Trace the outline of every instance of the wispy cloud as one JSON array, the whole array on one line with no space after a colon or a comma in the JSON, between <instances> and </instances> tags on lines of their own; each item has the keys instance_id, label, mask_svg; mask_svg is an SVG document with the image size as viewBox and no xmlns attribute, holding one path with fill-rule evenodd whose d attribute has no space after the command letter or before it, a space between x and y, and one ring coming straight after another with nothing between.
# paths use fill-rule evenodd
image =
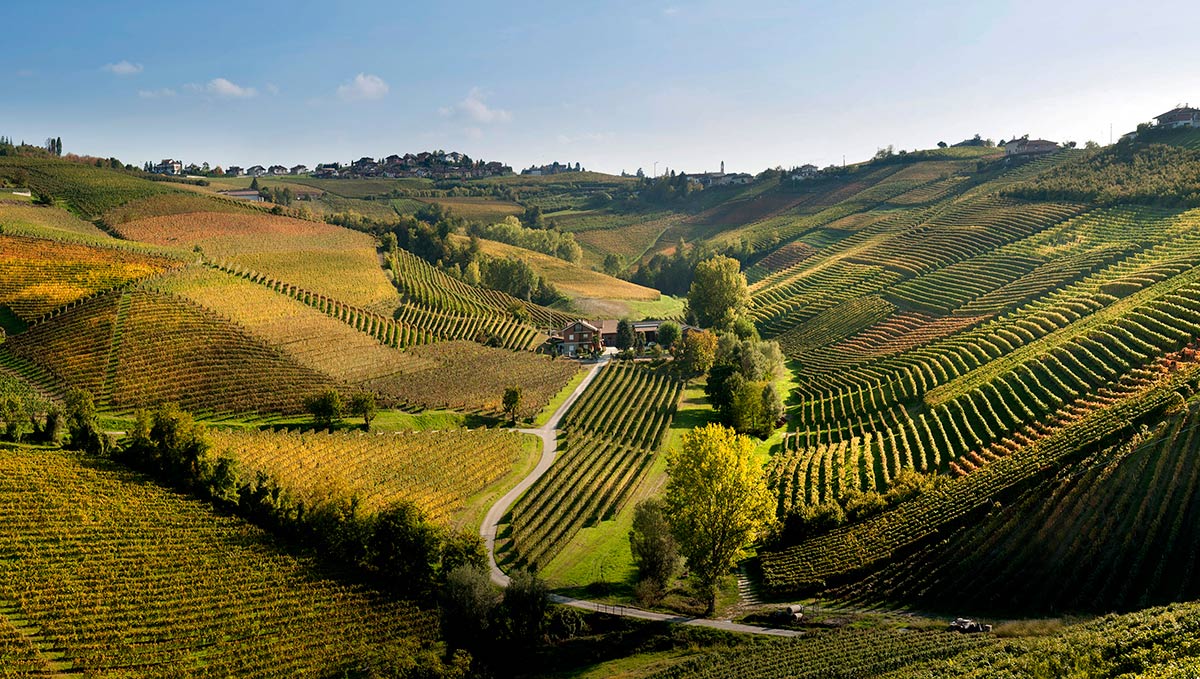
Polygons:
<instances>
[{"instance_id":1,"label":"wispy cloud","mask_svg":"<svg viewBox=\"0 0 1200 679\"><path fill-rule=\"evenodd\" d=\"M138 95L140 98L147 99L167 98L176 96L176 91L170 88L160 88L162 89L148 90L139 90Z\"/></svg>"},{"instance_id":2,"label":"wispy cloud","mask_svg":"<svg viewBox=\"0 0 1200 679\"><path fill-rule=\"evenodd\" d=\"M110 63L103 66L101 70L120 76L134 75L140 73L144 70L143 65L139 63L133 63L127 60L123 60L115 63Z\"/></svg>"},{"instance_id":3,"label":"wispy cloud","mask_svg":"<svg viewBox=\"0 0 1200 679\"><path fill-rule=\"evenodd\" d=\"M480 88L476 87L471 89L466 98L452 106L440 108L439 112L444 116L459 116L481 124L489 124L499 122L508 122L512 120L512 116L509 111L488 106L484 100L485 94Z\"/></svg>"},{"instance_id":4,"label":"wispy cloud","mask_svg":"<svg viewBox=\"0 0 1200 679\"><path fill-rule=\"evenodd\" d=\"M680 15L682 11L680 7L676 6L670 6L662 9L662 14L665 16L671 17Z\"/></svg>"},{"instance_id":5,"label":"wispy cloud","mask_svg":"<svg viewBox=\"0 0 1200 679\"><path fill-rule=\"evenodd\" d=\"M265 87L266 92L271 95L275 95L279 94L280 90L278 86L273 83L268 83Z\"/></svg>"},{"instance_id":6,"label":"wispy cloud","mask_svg":"<svg viewBox=\"0 0 1200 679\"><path fill-rule=\"evenodd\" d=\"M204 87L204 91L211 95L222 98L251 98L257 96L257 90L252 87L243 87L236 84L225 78L218 78L210 80Z\"/></svg>"},{"instance_id":7,"label":"wispy cloud","mask_svg":"<svg viewBox=\"0 0 1200 679\"><path fill-rule=\"evenodd\" d=\"M389 86L381 77L370 74L360 73L352 80L342 85L337 88L337 96L344 101L353 101L376 100L386 96L389 91Z\"/></svg>"}]
</instances>

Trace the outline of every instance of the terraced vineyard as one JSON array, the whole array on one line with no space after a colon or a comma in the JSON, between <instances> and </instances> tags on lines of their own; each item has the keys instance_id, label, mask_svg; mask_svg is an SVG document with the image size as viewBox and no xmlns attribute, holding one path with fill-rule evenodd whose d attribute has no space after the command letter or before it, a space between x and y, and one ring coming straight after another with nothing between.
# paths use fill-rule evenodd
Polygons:
<instances>
[{"instance_id":1,"label":"terraced vineyard","mask_svg":"<svg viewBox=\"0 0 1200 679\"><path fill-rule=\"evenodd\" d=\"M371 514L403 500L413 501L433 521L448 525L464 507L466 500L509 473L522 456L522 435L512 431L479 429L372 434L350 433L297 433L261 431L215 431L210 434L214 453L230 455L246 473L262 472L310 506L331 498L357 497L361 510Z\"/></svg>"},{"instance_id":2,"label":"terraced vineyard","mask_svg":"<svg viewBox=\"0 0 1200 679\"><path fill-rule=\"evenodd\" d=\"M507 560L530 565L546 565L580 529L612 517L635 488L659 447L676 408L682 386L676 379L634 364L609 363L564 418L561 425L560 456L548 472L511 509L511 538Z\"/></svg>"},{"instance_id":3,"label":"terraced vineyard","mask_svg":"<svg viewBox=\"0 0 1200 679\"><path fill-rule=\"evenodd\" d=\"M10 339L0 349L33 365L36 372L30 377L63 390L70 385L94 393L98 403L122 409L149 406L165 401L175 401L188 410L211 412L301 412L303 397L334 385L329 377L291 362L282 352L248 335L238 327L200 307L176 297L136 290L102 295Z\"/></svg>"},{"instance_id":4,"label":"terraced vineyard","mask_svg":"<svg viewBox=\"0 0 1200 679\"><path fill-rule=\"evenodd\" d=\"M56 310L114 288L121 287L179 265L176 261L117 249L89 247L84 245L20 236L0 235L0 306L6 306L21 319L31 323L39 320Z\"/></svg>"},{"instance_id":5,"label":"terraced vineyard","mask_svg":"<svg viewBox=\"0 0 1200 679\"><path fill-rule=\"evenodd\" d=\"M0 229L4 234L29 236L88 243L100 243L111 244L112 238L94 225L61 208L10 202L0 199Z\"/></svg>"},{"instance_id":6,"label":"terraced vineyard","mask_svg":"<svg viewBox=\"0 0 1200 679\"><path fill-rule=\"evenodd\" d=\"M56 451L0 450L0 551L9 556L0 562L0 659L6 656L5 673L48 666L6 623L12 613L62 655L67 670L92 675L119 676L273 677L318 676L333 669L357 667L377 657L410 657L436 639L436 616L334 579L312 562L283 553L265 533L107 463Z\"/></svg>"}]
</instances>

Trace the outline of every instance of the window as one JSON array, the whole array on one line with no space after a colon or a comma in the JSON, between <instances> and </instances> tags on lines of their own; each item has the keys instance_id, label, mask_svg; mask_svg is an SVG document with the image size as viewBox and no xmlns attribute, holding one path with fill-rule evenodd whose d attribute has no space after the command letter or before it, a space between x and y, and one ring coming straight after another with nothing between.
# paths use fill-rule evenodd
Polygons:
<instances>
[{"instance_id":1,"label":"window","mask_svg":"<svg viewBox=\"0 0 1200 679\"><path fill-rule=\"evenodd\" d=\"M569 342L570 341L574 341L575 340L575 336L574 334L570 334L568 337Z\"/></svg>"}]
</instances>

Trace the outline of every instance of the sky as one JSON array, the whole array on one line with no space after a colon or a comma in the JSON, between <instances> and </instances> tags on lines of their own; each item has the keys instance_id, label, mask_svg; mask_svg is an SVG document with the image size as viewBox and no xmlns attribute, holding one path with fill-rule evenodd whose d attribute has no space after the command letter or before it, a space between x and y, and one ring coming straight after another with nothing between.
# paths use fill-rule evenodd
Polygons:
<instances>
[{"instance_id":1,"label":"sky","mask_svg":"<svg viewBox=\"0 0 1200 679\"><path fill-rule=\"evenodd\" d=\"M167 158L216 165L304 165L440 149L523 167L558 160L605 172L715 171L724 160L727 172L863 161L881 147L927 148L979 135L997 140L1017 136L1104 143L1180 103L1200 104L1200 67L1194 46L1200 3L1170 0L1149 4L1073 0L936 2L707 0L436 2L358 0L354 2L63 2L6 3L0 54L0 135L36 142L61 136L65 152L116 157L135 164Z\"/></svg>"}]
</instances>

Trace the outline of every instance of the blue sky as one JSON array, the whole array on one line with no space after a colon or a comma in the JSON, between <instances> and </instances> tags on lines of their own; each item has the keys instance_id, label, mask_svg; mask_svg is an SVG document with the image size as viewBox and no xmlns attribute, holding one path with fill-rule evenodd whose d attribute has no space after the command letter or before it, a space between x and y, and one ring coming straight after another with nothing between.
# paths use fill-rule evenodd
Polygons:
<instances>
[{"instance_id":1,"label":"blue sky","mask_svg":"<svg viewBox=\"0 0 1200 679\"><path fill-rule=\"evenodd\" d=\"M558 160L610 172L638 169L715 170L723 159L729 171L862 160L880 147L925 148L979 134L994 138L1025 134L1059 140L1107 142L1110 123L1117 135L1181 102L1200 104L1200 71L1194 50L1200 3L1165 1L1143 14L1130 2L752 2L312 2L284 2L24 2L5 7L5 39L0 44L0 134L33 141L61 135L66 151L105 155L136 163L168 157L217 164L304 164L440 148L521 166Z\"/></svg>"}]
</instances>

